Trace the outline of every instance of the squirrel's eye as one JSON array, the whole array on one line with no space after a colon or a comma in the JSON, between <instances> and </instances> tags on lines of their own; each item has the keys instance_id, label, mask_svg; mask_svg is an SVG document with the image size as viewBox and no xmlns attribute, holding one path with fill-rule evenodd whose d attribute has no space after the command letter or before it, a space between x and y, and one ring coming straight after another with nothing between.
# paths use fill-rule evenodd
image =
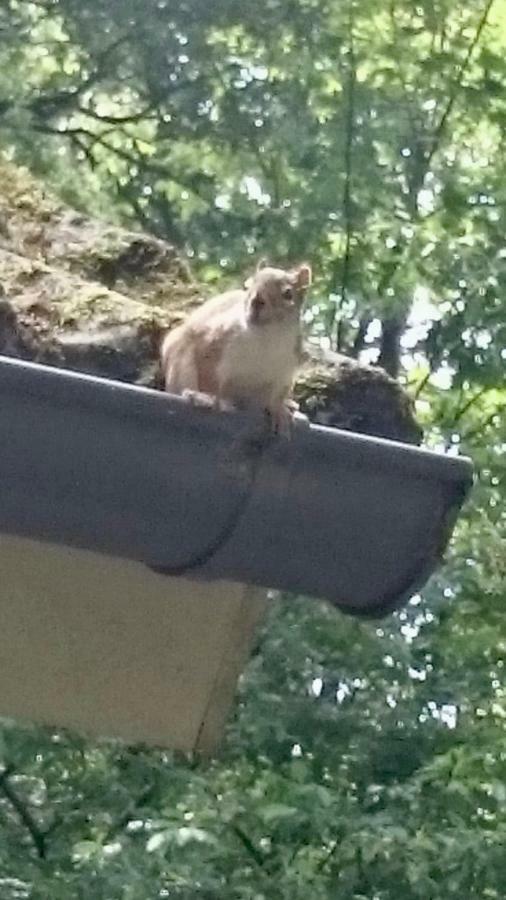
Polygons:
<instances>
[{"instance_id":1,"label":"squirrel's eye","mask_svg":"<svg viewBox=\"0 0 506 900\"><path fill-rule=\"evenodd\" d=\"M293 289L289 287L288 287L283 290L283 298L287 300L292 300L294 295Z\"/></svg>"}]
</instances>

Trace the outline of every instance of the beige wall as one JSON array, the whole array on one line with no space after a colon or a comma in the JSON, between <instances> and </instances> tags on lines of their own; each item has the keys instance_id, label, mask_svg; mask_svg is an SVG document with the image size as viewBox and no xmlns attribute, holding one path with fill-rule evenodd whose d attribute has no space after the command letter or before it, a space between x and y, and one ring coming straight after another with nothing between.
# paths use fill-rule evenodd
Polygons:
<instances>
[{"instance_id":1,"label":"beige wall","mask_svg":"<svg viewBox=\"0 0 506 900\"><path fill-rule=\"evenodd\" d=\"M0 535L0 715L52 725L70 727L95 735L115 737L185 750L196 749L211 753L218 745L234 694L237 679L247 660L253 639L266 610L266 592L236 584L221 582L206 584L156 575L141 565L94 554Z\"/></svg>"}]
</instances>

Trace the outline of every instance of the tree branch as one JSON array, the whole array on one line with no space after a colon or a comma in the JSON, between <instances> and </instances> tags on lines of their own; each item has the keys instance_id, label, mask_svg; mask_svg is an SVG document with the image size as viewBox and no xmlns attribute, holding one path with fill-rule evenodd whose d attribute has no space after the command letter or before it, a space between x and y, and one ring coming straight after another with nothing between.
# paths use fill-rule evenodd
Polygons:
<instances>
[{"instance_id":1,"label":"tree branch","mask_svg":"<svg viewBox=\"0 0 506 900\"><path fill-rule=\"evenodd\" d=\"M89 130L83 126L78 126L61 130L44 123L38 123L35 127L38 132L72 140L79 137L90 142L87 146L88 152L84 151L84 146L80 147L89 159L89 155L96 144L133 166L137 166L141 170L159 176L165 177L206 202L209 200L191 177L185 178L176 174L165 164L149 158L140 152L137 155L121 146L116 146L107 140L107 136L116 130L112 127L106 131L99 134ZM131 140L131 136L124 132L125 138ZM204 181L205 175L200 180Z\"/></svg>"},{"instance_id":2,"label":"tree branch","mask_svg":"<svg viewBox=\"0 0 506 900\"><path fill-rule=\"evenodd\" d=\"M345 177L343 199L343 208L345 231L345 248L342 266L339 311L337 315L335 346L338 351L342 350L343 340L343 320L342 315L346 301L349 278L351 258L351 245L353 229L352 214L352 193L351 189L352 177L352 154L354 139L356 69L354 46L353 0L349 0L349 25L348 68L346 128L346 137L344 158L345 168Z\"/></svg>"},{"instance_id":3,"label":"tree branch","mask_svg":"<svg viewBox=\"0 0 506 900\"><path fill-rule=\"evenodd\" d=\"M386 372L395 378L398 376L400 367L400 342L406 321L404 315L393 316L382 319L382 330L380 342L380 353L378 359L378 365L384 368Z\"/></svg>"},{"instance_id":4,"label":"tree branch","mask_svg":"<svg viewBox=\"0 0 506 900\"><path fill-rule=\"evenodd\" d=\"M462 86L462 80L468 68L474 52L479 42L493 4L495 0L488 0L481 15L474 35L470 43L447 102L446 106L436 127L430 149L425 157L425 174L428 170L433 158L440 148L441 141L447 124L453 110ZM413 244L413 237L406 240L401 251L393 262L386 276L382 281L381 286L378 292L380 296L391 283L396 273L409 257L409 252Z\"/></svg>"},{"instance_id":5,"label":"tree branch","mask_svg":"<svg viewBox=\"0 0 506 900\"><path fill-rule=\"evenodd\" d=\"M126 33L120 36L103 50L97 57L93 71L77 85L71 88L57 92L42 94L31 101L29 105L30 111L37 117L43 117L62 112L68 105L72 106L81 95L103 77L111 66L114 53L118 48L129 40L133 29L129 29Z\"/></svg>"},{"instance_id":6,"label":"tree branch","mask_svg":"<svg viewBox=\"0 0 506 900\"><path fill-rule=\"evenodd\" d=\"M8 778L13 772L12 768L8 767L0 774L0 791L9 802L29 834L39 859L45 859L47 850L46 845L46 832L40 828L26 805L17 793Z\"/></svg>"},{"instance_id":7,"label":"tree branch","mask_svg":"<svg viewBox=\"0 0 506 900\"><path fill-rule=\"evenodd\" d=\"M369 313L364 313L360 318L358 328L354 338L351 350L351 356L357 359L360 353L364 348L365 344L365 339L370 323L371 325L372 318Z\"/></svg>"}]
</instances>

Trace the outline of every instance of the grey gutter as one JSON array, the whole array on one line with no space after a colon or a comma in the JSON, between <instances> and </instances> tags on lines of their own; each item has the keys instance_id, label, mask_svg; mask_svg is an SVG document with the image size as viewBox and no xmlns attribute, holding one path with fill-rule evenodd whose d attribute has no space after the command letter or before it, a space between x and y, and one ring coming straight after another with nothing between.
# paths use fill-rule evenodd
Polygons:
<instances>
[{"instance_id":1,"label":"grey gutter","mask_svg":"<svg viewBox=\"0 0 506 900\"><path fill-rule=\"evenodd\" d=\"M72 546L134 560L171 575L183 574L204 580L229 579L326 599L355 615L382 615L398 607L424 583L441 560L459 511L472 482L472 467L469 459L449 457L399 443L321 427L298 427L293 440L260 439L260 423L237 414L222 414L190 407L184 400L160 392L0 356L0 532Z\"/></svg>"}]
</instances>

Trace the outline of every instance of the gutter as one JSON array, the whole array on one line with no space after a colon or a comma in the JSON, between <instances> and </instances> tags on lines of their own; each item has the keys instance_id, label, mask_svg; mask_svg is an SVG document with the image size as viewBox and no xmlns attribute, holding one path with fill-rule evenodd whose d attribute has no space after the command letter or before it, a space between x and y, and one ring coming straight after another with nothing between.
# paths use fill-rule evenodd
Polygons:
<instances>
[{"instance_id":1,"label":"gutter","mask_svg":"<svg viewBox=\"0 0 506 900\"><path fill-rule=\"evenodd\" d=\"M223 579L326 599L342 610L358 616L381 616L401 606L427 579L442 560L452 529L472 482L472 464L467 458L445 456L404 444L324 427L297 427L292 441L262 437L261 422L249 417L194 408L181 398L157 391L0 356L0 532L140 562L163 575L188 575L203 582Z\"/></svg>"}]
</instances>

